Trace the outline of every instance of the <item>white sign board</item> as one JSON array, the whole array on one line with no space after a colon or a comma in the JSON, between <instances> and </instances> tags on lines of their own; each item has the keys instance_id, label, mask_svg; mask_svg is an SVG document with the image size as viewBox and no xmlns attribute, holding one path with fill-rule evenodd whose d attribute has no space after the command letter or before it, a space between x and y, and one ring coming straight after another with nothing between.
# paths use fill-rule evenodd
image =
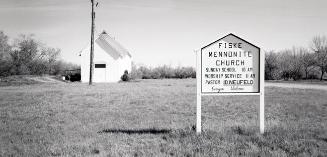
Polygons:
<instances>
[{"instance_id":1,"label":"white sign board","mask_svg":"<svg viewBox=\"0 0 327 157\"><path fill-rule=\"evenodd\" d=\"M260 48L233 34L229 34L224 37L204 47L200 51L196 53L197 59L197 119L196 132L201 134L201 111L202 95L260 95L260 102L258 105L259 117L260 133L264 133L264 53L260 53Z\"/></svg>"},{"instance_id":2,"label":"white sign board","mask_svg":"<svg viewBox=\"0 0 327 157\"><path fill-rule=\"evenodd\" d=\"M259 79L260 75L259 70L260 66L260 49L248 42L232 34L230 34L206 46L201 49L201 94L214 93L259 93L260 89L259 85L260 85Z\"/></svg>"}]
</instances>

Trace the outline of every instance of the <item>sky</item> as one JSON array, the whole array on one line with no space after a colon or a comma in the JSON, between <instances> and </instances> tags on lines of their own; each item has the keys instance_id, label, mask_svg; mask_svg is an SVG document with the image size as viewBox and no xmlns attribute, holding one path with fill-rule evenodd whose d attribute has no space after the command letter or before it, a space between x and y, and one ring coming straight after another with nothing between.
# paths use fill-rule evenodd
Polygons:
<instances>
[{"instance_id":1,"label":"sky","mask_svg":"<svg viewBox=\"0 0 327 157\"><path fill-rule=\"evenodd\" d=\"M98 0L99 5L96 9L96 35L104 30L128 50L131 54L135 63L154 67L160 65L183 66L195 66L195 55L194 51L230 33L237 35L258 46L265 51L273 50L277 51L298 46L309 47L313 37L317 35L327 35L327 0L321 0L196 0ZM35 38L50 46L62 49L61 58L66 61L80 64L78 53L90 43L91 9L90 0L0 0L0 29L12 39L21 34L34 34Z\"/></svg>"}]
</instances>

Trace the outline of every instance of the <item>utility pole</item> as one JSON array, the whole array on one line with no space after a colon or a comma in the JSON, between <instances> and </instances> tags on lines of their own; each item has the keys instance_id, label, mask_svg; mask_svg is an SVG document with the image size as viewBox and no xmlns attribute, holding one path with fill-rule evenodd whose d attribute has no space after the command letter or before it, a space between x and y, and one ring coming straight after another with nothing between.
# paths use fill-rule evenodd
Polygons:
<instances>
[{"instance_id":1,"label":"utility pole","mask_svg":"<svg viewBox=\"0 0 327 157\"><path fill-rule=\"evenodd\" d=\"M92 17L91 32L91 41L90 56L90 72L89 81L89 85L92 85L93 78L94 66L93 60L94 58L94 22L95 18L94 5L94 0L91 0L92 6L92 11L91 15Z\"/></svg>"}]
</instances>

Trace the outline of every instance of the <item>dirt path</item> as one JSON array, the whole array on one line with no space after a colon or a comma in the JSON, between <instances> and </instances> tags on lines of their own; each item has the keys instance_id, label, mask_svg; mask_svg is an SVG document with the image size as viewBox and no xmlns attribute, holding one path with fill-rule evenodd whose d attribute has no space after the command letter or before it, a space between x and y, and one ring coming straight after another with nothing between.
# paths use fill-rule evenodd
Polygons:
<instances>
[{"instance_id":1,"label":"dirt path","mask_svg":"<svg viewBox=\"0 0 327 157\"><path fill-rule=\"evenodd\" d=\"M312 84L296 83L279 83L265 82L265 86L268 87L266 86L280 87L287 88L291 88L308 89L312 89L323 90L327 91L327 85Z\"/></svg>"}]
</instances>

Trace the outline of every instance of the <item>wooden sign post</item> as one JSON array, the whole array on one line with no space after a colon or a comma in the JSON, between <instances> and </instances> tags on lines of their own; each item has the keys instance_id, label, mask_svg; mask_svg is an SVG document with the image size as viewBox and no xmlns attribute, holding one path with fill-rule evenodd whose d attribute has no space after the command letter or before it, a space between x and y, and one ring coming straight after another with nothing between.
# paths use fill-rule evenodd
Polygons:
<instances>
[{"instance_id":1,"label":"wooden sign post","mask_svg":"<svg viewBox=\"0 0 327 157\"><path fill-rule=\"evenodd\" d=\"M264 53L260 53L260 48L233 34L228 34L222 38L200 49L200 51L196 52L197 70L197 115L196 132L201 134L201 102L202 96L209 95L256 95L260 96L259 111L259 117L260 133L264 133Z\"/></svg>"}]
</instances>

